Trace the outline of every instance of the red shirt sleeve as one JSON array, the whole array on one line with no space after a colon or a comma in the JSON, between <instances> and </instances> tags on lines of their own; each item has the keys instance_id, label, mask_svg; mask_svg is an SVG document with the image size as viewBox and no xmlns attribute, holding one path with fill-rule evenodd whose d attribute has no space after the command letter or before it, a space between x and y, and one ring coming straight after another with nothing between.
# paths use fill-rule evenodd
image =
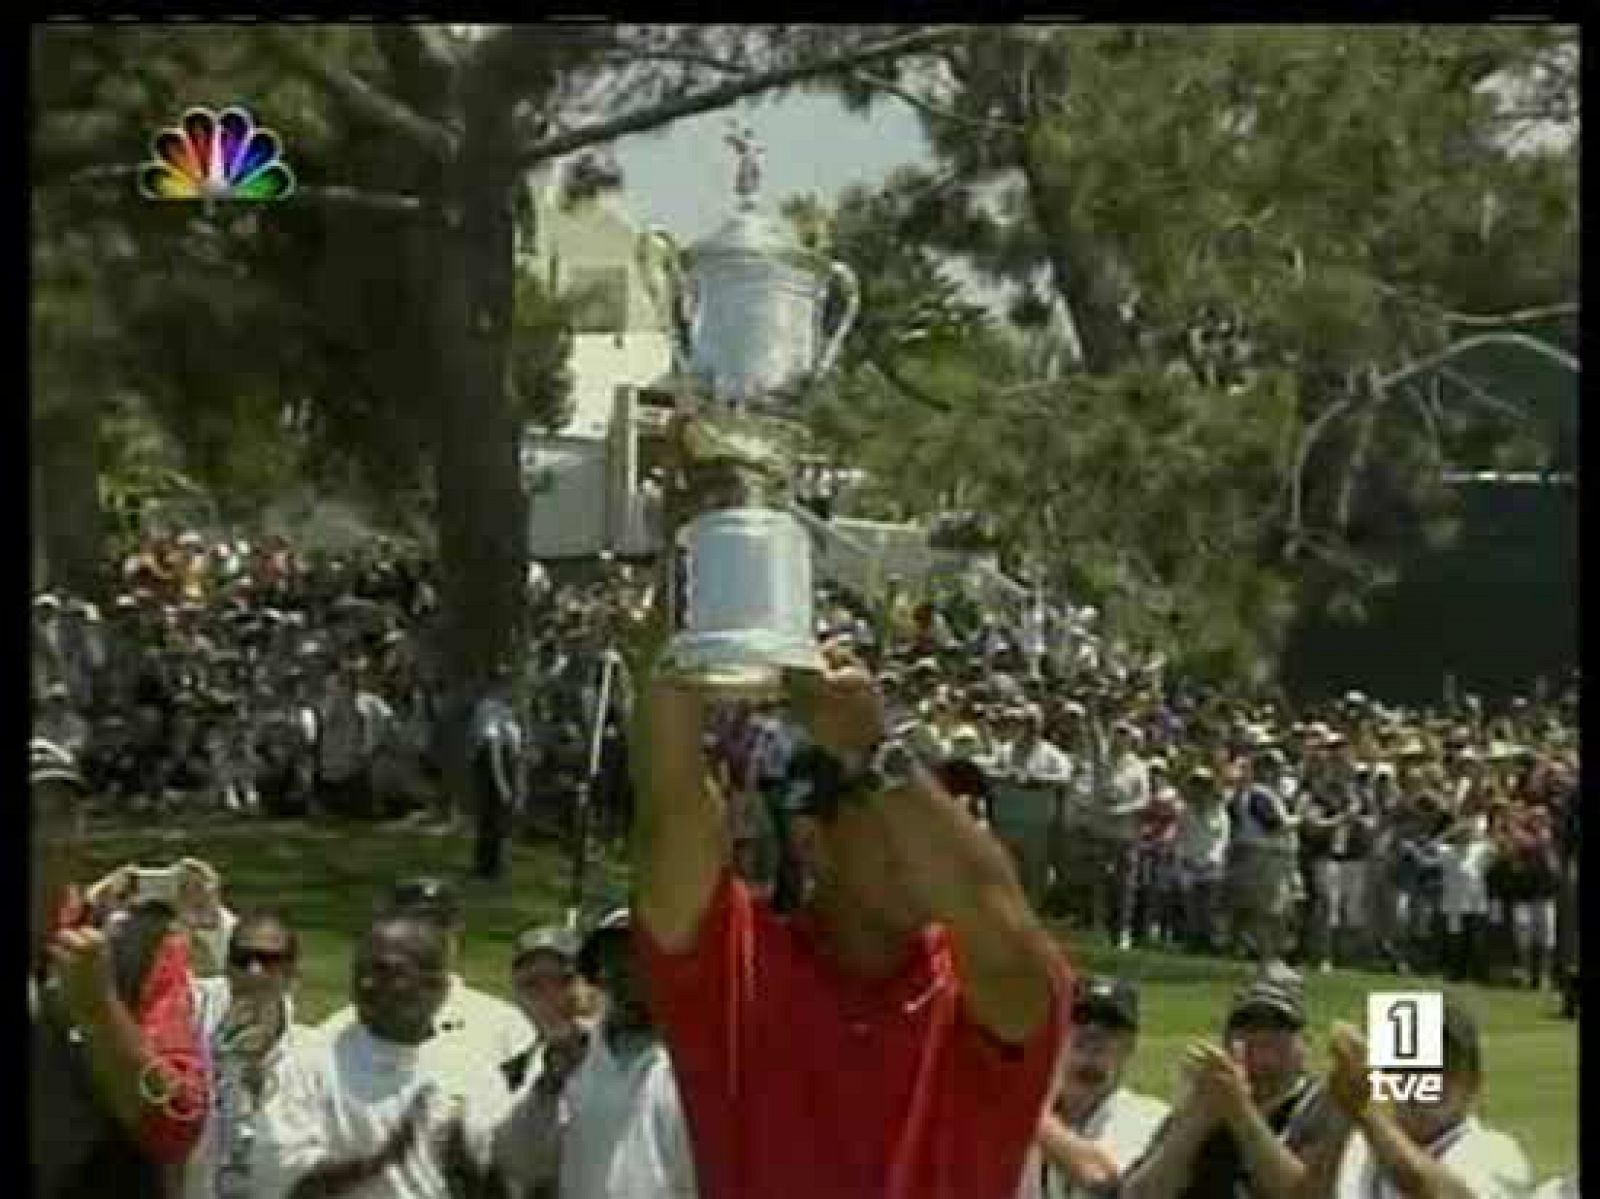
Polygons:
<instances>
[{"instance_id":1,"label":"red shirt sleeve","mask_svg":"<svg viewBox=\"0 0 1600 1199\"><path fill-rule=\"evenodd\" d=\"M694 944L684 953L668 953L639 922L636 941L652 1010L662 1027L703 1170L728 1170L730 1176L702 1178L701 1194L735 1194L741 1052L748 1010L754 991L755 901L746 885L724 867L695 936Z\"/></svg>"},{"instance_id":2,"label":"red shirt sleeve","mask_svg":"<svg viewBox=\"0 0 1600 1199\"><path fill-rule=\"evenodd\" d=\"M149 1053L165 1072L171 1099L161 1106L147 1104L137 1138L144 1151L161 1164L177 1164L186 1160L199 1138L210 1103L209 1088L193 1014L187 948L181 936L167 936L159 950L142 990L136 1020Z\"/></svg>"}]
</instances>

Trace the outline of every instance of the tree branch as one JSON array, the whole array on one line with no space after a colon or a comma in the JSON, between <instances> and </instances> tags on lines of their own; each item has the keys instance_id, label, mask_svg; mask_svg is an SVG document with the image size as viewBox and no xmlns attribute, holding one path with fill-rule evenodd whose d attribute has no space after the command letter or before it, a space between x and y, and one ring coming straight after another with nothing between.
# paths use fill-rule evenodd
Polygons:
<instances>
[{"instance_id":1,"label":"tree branch","mask_svg":"<svg viewBox=\"0 0 1600 1199\"><path fill-rule=\"evenodd\" d=\"M937 396L910 382L895 368L878 359L873 359L869 364L872 369L892 387L910 399L925 406L941 412L949 412L954 408L951 402Z\"/></svg>"},{"instance_id":2,"label":"tree branch","mask_svg":"<svg viewBox=\"0 0 1600 1199\"><path fill-rule=\"evenodd\" d=\"M1397 286L1380 279L1375 281L1378 290L1393 298L1417 308L1431 310L1448 323L1462 326L1491 328L1530 323L1549 319L1553 317L1578 315L1580 306L1577 302L1566 302L1541 306L1498 314L1468 314L1447 309L1437 303L1409 293Z\"/></svg>"},{"instance_id":3,"label":"tree branch","mask_svg":"<svg viewBox=\"0 0 1600 1199\"><path fill-rule=\"evenodd\" d=\"M595 144L663 127L677 120L727 107L745 98L826 75L847 71L863 64L920 50L964 33L964 26L941 26L893 38L827 58L750 75L678 100L667 102L608 121L591 124L525 147L517 154L517 169L528 170L543 162Z\"/></svg>"},{"instance_id":4,"label":"tree branch","mask_svg":"<svg viewBox=\"0 0 1600 1199\"><path fill-rule=\"evenodd\" d=\"M1448 366L1440 366L1437 373L1440 377L1448 380L1463 390L1482 407L1501 413L1520 425L1529 425L1534 423L1528 412L1501 398L1460 372Z\"/></svg>"},{"instance_id":5,"label":"tree branch","mask_svg":"<svg viewBox=\"0 0 1600 1199\"><path fill-rule=\"evenodd\" d=\"M351 72L335 66L300 38L292 27L261 26L260 33L272 49L293 69L320 84L362 117L406 138L435 158L446 158L455 152L456 138L446 127L423 117L405 104L374 87Z\"/></svg>"},{"instance_id":6,"label":"tree branch","mask_svg":"<svg viewBox=\"0 0 1600 1199\"><path fill-rule=\"evenodd\" d=\"M380 192L345 186L300 186L293 191L292 199L306 199L392 213L415 214L436 211L434 203L426 198L398 193ZM85 168L54 179L35 184L34 191L74 185L88 185L136 178L143 169L143 165L112 164ZM221 206L227 206L234 202L220 201Z\"/></svg>"},{"instance_id":7,"label":"tree branch","mask_svg":"<svg viewBox=\"0 0 1600 1199\"><path fill-rule=\"evenodd\" d=\"M31 181L31 189L36 192L65 187L91 184L135 178L142 169L142 165L112 164L101 164L81 168L51 178L47 177Z\"/></svg>"},{"instance_id":8,"label":"tree branch","mask_svg":"<svg viewBox=\"0 0 1600 1199\"><path fill-rule=\"evenodd\" d=\"M422 197L399 193L377 192L346 186L298 186L292 198L313 200L331 204L361 208L370 211L412 215L442 212L433 201Z\"/></svg>"},{"instance_id":9,"label":"tree branch","mask_svg":"<svg viewBox=\"0 0 1600 1199\"><path fill-rule=\"evenodd\" d=\"M980 131L1014 134L1023 133L1022 126L1009 122L965 116L917 95L892 81L865 71L854 71L851 75L873 88L893 96L918 111L932 118Z\"/></svg>"},{"instance_id":10,"label":"tree branch","mask_svg":"<svg viewBox=\"0 0 1600 1199\"><path fill-rule=\"evenodd\" d=\"M1516 345L1534 352L1557 363L1576 375L1580 370L1579 360L1558 347L1525 334L1500 332L1475 335L1454 343L1443 350L1420 361L1406 366L1378 381L1376 385L1380 390L1388 389L1407 379L1434 369L1443 363L1470 349L1486 345Z\"/></svg>"}]
</instances>

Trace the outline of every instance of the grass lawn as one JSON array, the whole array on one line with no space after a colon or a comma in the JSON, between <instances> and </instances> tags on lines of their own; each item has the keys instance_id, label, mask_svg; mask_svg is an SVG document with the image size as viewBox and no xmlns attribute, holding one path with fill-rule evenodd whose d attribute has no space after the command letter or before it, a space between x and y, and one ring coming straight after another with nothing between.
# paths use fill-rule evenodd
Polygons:
<instances>
[{"instance_id":1,"label":"grass lawn","mask_svg":"<svg viewBox=\"0 0 1600 1199\"><path fill-rule=\"evenodd\" d=\"M345 1002L351 940L390 881L408 874L431 873L460 879L470 921L464 973L475 986L506 996L509 946L517 931L531 921L558 921L565 911L568 865L558 852L543 846L516 846L508 883L491 885L464 878L470 848L466 837L363 825L308 825L296 821L109 828L90 835L89 853L96 871L132 861L155 866L189 854L211 862L223 873L227 904L236 911L265 902L286 908L302 936L302 977L297 1002L306 1021L315 1023ZM1574 1169L1577 1161L1578 1026L1556 1018L1553 996L1465 987L1461 994L1478 1015L1484 1034L1488 1084L1482 1112L1490 1122L1514 1134L1529 1154L1540 1178ZM1133 1086L1159 1096L1171 1095L1183 1047L1194 1036L1216 1037L1229 997L1250 971L1244 964L1158 952L1119 952L1102 942L1071 944L1076 969L1122 973L1141 981L1144 1028L1133 1071ZM1308 979L1313 1055L1320 1069L1327 1025L1336 1018L1362 1023L1368 990L1429 989L1429 981L1345 972ZM615 901L626 895L626 879L613 864L592 872L589 893Z\"/></svg>"}]
</instances>

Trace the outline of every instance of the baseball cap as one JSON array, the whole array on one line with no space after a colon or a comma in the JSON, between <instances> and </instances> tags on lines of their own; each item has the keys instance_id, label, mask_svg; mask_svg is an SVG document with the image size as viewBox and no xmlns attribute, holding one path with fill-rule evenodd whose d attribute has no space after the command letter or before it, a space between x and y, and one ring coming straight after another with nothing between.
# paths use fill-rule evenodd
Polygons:
<instances>
[{"instance_id":1,"label":"baseball cap","mask_svg":"<svg viewBox=\"0 0 1600 1199\"><path fill-rule=\"evenodd\" d=\"M1088 1024L1137 1031L1139 1027L1139 1000L1136 986L1131 981L1109 976L1089 976L1079 980L1075 988L1072 1018L1074 1025Z\"/></svg>"},{"instance_id":2,"label":"baseball cap","mask_svg":"<svg viewBox=\"0 0 1600 1199\"><path fill-rule=\"evenodd\" d=\"M1303 980L1292 969L1280 964L1273 964L1266 967L1234 997L1227 1019L1227 1026L1230 1030L1243 1025L1255 1023L1270 1023L1295 1031L1303 1030L1305 1023Z\"/></svg>"},{"instance_id":3,"label":"baseball cap","mask_svg":"<svg viewBox=\"0 0 1600 1199\"><path fill-rule=\"evenodd\" d=\"M458 892L450 883L436 877L418 876L399 881L391 888L388 898L389 910L433 916L453 927L462 923L464 916Z\"/></svg>"},{"instance_id":4,"label":"baseball cap","mask_svg":"<svg viewBox=\"0 0 1600 1199\"><path fill-rule=\"evenodd\" d=\"M29 751L30 774L29 779L30 787L60 784L82 792L87 785L76 767L75 759L70 752L53 742L42 738L35 738L30 742Z\"/></svg>"},{"instance_id":5,"label":"baseball cap","mask_svg":"<svg viewBox=\"0 0 1600 1199\"><path fill-rule=\"evenodd\" d=\"M623 907L612 910L597 923L584 938L577 954L576 961L578 973L589 983L598 983L600 947L609 939L621 936L625 941L631 933L631 916L628 908Z\"/></svg>"},{"instance_id":6,"label":"baseball cap","mask_svg":"<svg viewBox=\"0 0 1600 1199\"><path fill-rule=\"evenodd\" d=\"M514 941L512 961L513 969L526 959L540 953L546 953L559 958L570 965L575 961L579 949L578 938L574 932L560 925L547 925L527 928Z\"/></svg>"}]
</instances>

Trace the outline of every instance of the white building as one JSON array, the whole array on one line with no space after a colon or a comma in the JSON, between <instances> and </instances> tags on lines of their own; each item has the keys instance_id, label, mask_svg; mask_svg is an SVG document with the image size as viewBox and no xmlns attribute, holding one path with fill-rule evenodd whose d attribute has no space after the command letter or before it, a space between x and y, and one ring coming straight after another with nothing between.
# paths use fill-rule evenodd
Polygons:
<instances>
[{"instance_id":1,"label":"white building","mask_svg":"<svg viewBox=\"0 0 1600 1199\"><path fill-rule=\"evenodd\" d=\"M646 234L630 220L612 195L565 206L560 202L555 184L547 176L530 184L535 211L535 244L519 248L519 269L536 272L549 288L579 300L571 362L575 403L569 423L553 435L529 431L524 446L525 479L530 495L530 551L539 559L583 558L606 550L628 557L649 552L648 521L641 496L640 434L664 423L673 347L656 297L663 295L661 278L648 279Z\"/></svg>"}]
</instances>

